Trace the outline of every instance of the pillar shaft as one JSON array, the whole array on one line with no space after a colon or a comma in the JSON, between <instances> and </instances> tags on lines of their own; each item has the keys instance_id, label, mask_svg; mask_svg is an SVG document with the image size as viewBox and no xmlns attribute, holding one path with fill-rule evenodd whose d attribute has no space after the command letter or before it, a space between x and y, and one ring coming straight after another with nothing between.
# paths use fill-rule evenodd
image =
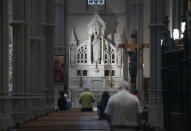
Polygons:
<instances>
[{"instance_id":1,"label":"pillar shaft","mask_svg":"<svg viewBox=\"0 0 191 131\"><path fill-rule=\"evenodd\" d=\"M33 116L37 116L41 114L43 111L43 95L42 90L40 84L40 75L45 72L42 72L40 69L41 58L40 47L41 47L44 40L44 38L42 34L43 29L42 25L43 23L42 21L43 17L42 13L44 6L43 8L43 4L41 0L32 0L31 3L31 34L30 38L31 42L31 59L32 73L31 71L32 80L31 78L32 84L32 112Z\"/></svg>"},{"instance_id":2,"label":"pillar shaft","mask_svg":"<svg viewBox=\"0 0 191 131\"><path fill-rule=\"evenodd\" d=\"M54 28L53 19L53 9L53 0L33 0L31 6L32 4L32 33L31 37L32 55L32 85L33 107L33 113L36 117L37 116L43 113L51 111L53 108L53 96L54 92L53 83L53 54L52 50L53 44L53 26Z\"/></svg>"},{"instance_id":3,"label":"pillar shaft","mask_svg":"<svg viewBox=\"0 0 191 131\"><path fill-rule=\"evenodd\" d=\"M43 11L43 34L44 40L41 46L40 45L41 59L40 65L41 67L41 71L43 72L41 75L41 88L44 96L44 110L47 111L51 111L54 104L53 101L54 101L53 94L54 96L53 79L53 41L53 33L54 25L53 16L54 10L52 5L54 4L53 1L54 0L44 0L43 3L43 4L45 7Z\"/></svg>"},{"instance_id":4,"label":"pillar shaft","mask_svg":"<svg viewBox=\"0 0 191 131\"><path fill-rule=\"evenodd\" d=\"M10 102L10 98L8 95L8 1L6 0L1 0L0 3L0 129L2 129L12 125L12 121L10 113L11 113Z\"/></svg>"},{"instance_id":5,"label":"pillar shaft","mask_svg":"<svg viewBox=\"0 0 191 131\"><path fill-rule=\"evenodd\" d=\"M54 37L54 55L65 55L65 59L66 57L65 53L64 48L65 50L64 39L64 31L62 30L65 30L64 26L65 22L65 18L64 5L64 0L55 0L55 20ZM56 106L57 104L57 100L59 96L59 93L57 93L61 90L63 90L63 85L55 85L55 98L54 102ZM66 59L64 60L67 61ZM61 12L63 13L60 13ZM66 69L67 71L67 68Z\"/></svg>"},{"instance_id":6,"label":"pillar shaft","mask_svg":"<svg viewBox=\"0 0 191 131\"><path fill-rule=\"evenodd\" d=\"M164 120L163 115L163 95L162 97L163 90L161 86L161 41L161 33L163 32L164 26L163 21L165 17L166 12L166 8L165 6L167 1L165 0L150 0L151 4L151 8L150 23L150 83L149 102L149 109L148 113L149 121L155 126L160 127L158 128L163 128L164 125L163 124Z\"/></svg>"},{"instance_id":7,"label":"pillar shaft","mask_svg":"<svg viewBox=\"0 0 191 131\"><path fill-rule=\"evenodd\" d=\"M30 118L31 118L30 96L31 90L31 86L30 88L31 83L30 78L31 71L30 64L30 38L29 40L30 32L30 8L29 4L30 0L13 0L12 2L13 20L11 24L12 24L13 28L13 50L14 54L13 59L14 59L13 72L13 86L12 111L13 120L15 121L26 120Z\"/></svg>"}]
</instances>

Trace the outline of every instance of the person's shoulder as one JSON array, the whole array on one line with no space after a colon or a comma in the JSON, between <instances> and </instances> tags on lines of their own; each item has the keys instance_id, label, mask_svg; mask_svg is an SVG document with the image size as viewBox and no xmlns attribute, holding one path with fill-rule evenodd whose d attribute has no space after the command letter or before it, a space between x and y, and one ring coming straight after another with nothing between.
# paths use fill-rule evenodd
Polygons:
<instances>
[{"instance_id":1,"label":"person's shoulder","mask_svg":"<svg viewBox=\"0 0 191 131\"><path fill-rule=\"evenodd\" d=\"M136 102L140 102L139 101L136 95L129 93L129 95L132 100L132 101Z\"/></svg>"},{"instance_id":2,"label":"person's shoulder","mask_svg":"<svg viewBox=\"0 0 191 131\"><path fill-rule=\"evenodd\" d=\"M88 96L93 95L91 92L87 91L83 92L82 92L80 96Z\"/></svg>"},{"instance_id":3,"label":"person's shoulder","mask_svg":"<svg viewBox=\"0 0 191 131\"><path fill-rule=\"evenodd\" d=\"M93 93L89 91L90 92L86 92L88 93L86 94L93 95Z\"/></svg>"},{"instance_id":4,"label":"person's shoulder","mask_svg":"<svg viewBox=\"0 0 191 131\"><path fill-rule=\"evenodd\" d=\"M85 92L83 92L79 95L82 96L83 96Z\"/></svg>"},{"instance_id":5,"label":"person's shoulder","mask_svg":"<svg viewBox=\"0 0 191 131\"><path fill-rule=\"evenodd\" d=\"M114 101L116 99L117 95L117 93L109 97L109 101Z\"/></svg>"}]
</instances>

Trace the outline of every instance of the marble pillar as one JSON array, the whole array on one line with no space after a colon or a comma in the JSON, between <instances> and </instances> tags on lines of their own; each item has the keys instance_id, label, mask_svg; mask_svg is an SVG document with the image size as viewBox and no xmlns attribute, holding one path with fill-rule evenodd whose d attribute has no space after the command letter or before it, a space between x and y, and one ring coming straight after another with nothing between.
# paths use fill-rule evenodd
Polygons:
<instances>
[{"instance_id":1,"label":"marble pillar","mask_svg":"<svg viewBox=\"0 0 191 131\"><path fill-rule=\"evenodd\" d=\"M30 53L30 0L13 0L12 2L13 22L12 20L11 24L13 27L13 50L14 54L13 58L14 62L13 69L13 83L12 104L12 115L14 122L17 122L21 120L24 121L30 118L31 118L31 106L30 102L31 92L31 78Z\"/></svg>"},{"instance_id":2,"label":"marble pillar","mask_svg":"<svg viewBox=\"0 0 191 131\"><path fill-rule=\"evenodd\" d=\"M151 11L150 18L150 82L149 97L149 101L148 118L150 123L154 126L161 128L163 128L164 124L163 107L163 90L161 86L161 40L161 34L163 31L165 25L163 23L166 13L166 0L150 0L150 9L151 7L150 13Z\"/></svg>"},{"instance_id":3,"label":"marble pillar","mask_svg":"<svg viewBox=\"0 0 191 131\"><path fill-rule=\"evenodd\" d=\"M0 129L4 129L8 127L12 126L11 109L11 104L10 100L11 100L9 95L8 88L8 1L6 0L1 0L0 3Z\"/></svg>"}]
</instances>

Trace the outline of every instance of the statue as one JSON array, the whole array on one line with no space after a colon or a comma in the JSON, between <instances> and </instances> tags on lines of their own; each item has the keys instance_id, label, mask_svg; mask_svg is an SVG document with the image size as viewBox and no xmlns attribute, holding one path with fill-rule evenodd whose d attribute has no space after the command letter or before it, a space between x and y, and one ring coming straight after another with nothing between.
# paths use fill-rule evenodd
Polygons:
<instances>
[{"instance_id":1,"label":"statue","mask_svg":"<svg viewBox=\"0 0 191 131\"><path fill-rule=\"evenodd\" d=\"M99 63L100 57L101 51L100 53L101 49L100 51L100 46L101 42L98 36L96 35L94 35L94 38L92 42L93 48L93 62L97 63L95 62Z\"/></svg>"},{"instance_id":2,"label":"statue","mask_svg":"<svg viewBox=\"0 0 191 131\"><path fill-rule=\"evenodd\" d=\"M122 58L122 54L121 51L122 53L121 49L117 49L117 65L120 66L121 66L122 59L120 58Z\"/></svg>"}]
</instances>

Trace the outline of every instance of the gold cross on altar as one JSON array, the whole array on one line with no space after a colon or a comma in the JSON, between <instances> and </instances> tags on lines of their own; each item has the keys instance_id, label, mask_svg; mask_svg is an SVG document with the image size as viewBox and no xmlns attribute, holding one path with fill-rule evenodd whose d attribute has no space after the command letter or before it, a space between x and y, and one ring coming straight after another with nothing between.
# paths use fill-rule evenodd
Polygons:
<instances>
[{"instance_id":1,"label":"gold cross on altar","mask_svg":"<svg viewBox=\"0 0 191 131\"><path fill-rule=\"evenodd\" d=\"M122 43L118 45L118 48L127 48L132 49L133 52L136 52L136 49L147 48L149 48L149 43L140 44L142 43L137 43L137 39L136 36L137 32L138 31L134 30L133 29L131 37L132 41L132 43Z\"/></svg>"}]
</instances>

